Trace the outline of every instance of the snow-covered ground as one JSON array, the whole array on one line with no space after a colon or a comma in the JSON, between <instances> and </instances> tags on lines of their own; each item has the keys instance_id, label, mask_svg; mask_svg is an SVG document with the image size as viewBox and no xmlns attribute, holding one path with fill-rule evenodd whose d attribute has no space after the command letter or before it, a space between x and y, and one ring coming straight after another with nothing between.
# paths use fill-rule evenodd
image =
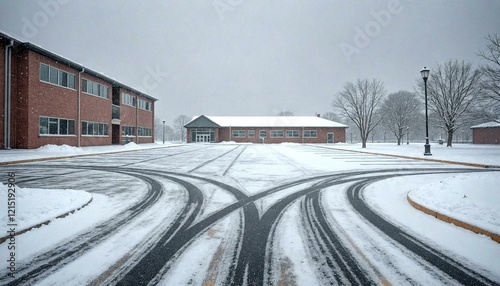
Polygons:
<instances>
[{"instance_id":1,"label":"snow-covered ground","mask_svg":"<svg viewBox=\"0 0 500 286\"><path fill-rule=\"evenodd\" d=\"M454 143L452 147L446 147L446 143L442 145L436 144L431 144L431 156L424 156L424 144L420 143L414 143L398 145L393 143L368 143L366 148L362 148L361 144L344 144L324 145L322 146L354 151L369 152L402 156L406 156L425 159L443 160L486 165L500 166L500 145L474 144L464 144Z\"/></svg>"},{"instance_id":2,"label":"snow-covered ground","mask_svg":"<svg viewBox=\"0 0 500 286\"><path fill-rule=\"evenodd\" d=\"M310 145L290 144L268 145L227 143L223 144L210 144L168 145L154 144L74 148L67 146L45 146L37 150L16 150L0 151L0 162L86 154L111 153L132 150L143 151L102 155L98 157L81 157L77 160L60 160L52 163L91 167L85 171L79 170L77 179L65 183L53 181L44 188L17 187L18 223L24 227L46 220L53 220L51 224L21 235L18 239L22 251L18 258L22 260L62 242L67 238L116 215L139 200L146 192L148 184L126 174L113 173L112 177L100 178L105 172L92 170L92 166L130 166L146 170L161 170L210 178L237 188L251 196L301 178L313 178L325 174L336 174L356 170L404 170L408 168L466 168L462 166L390 157L383 157L351 152L351 150L423 158L423 145L368 144L366 150L357 144ZM363 195L371 207L409 231L423 236L425 242L455 254L458 260L466 259L468 267L477 268L499 282L500 245L488 238L440 221L413 208L405 199L408 195L415 201L431 209L500 235L500 194L497 189L500 173L491 168L492 172L427 175L391 178L369 185ZM142 241L147 242L160 234L176 217L187 200L186 192L168 179L158 176L166 194L149 210L142 214L122 231L123 235L112 237L67 267L43 281L42 285L59 285L95 282L100 270L107 269L125 257L134 257L147 246ZM198 284L219 282L228 270L217 270L216 261L236 244L239 213L234 213L213 225L168 266L171 270L157 282L164 285L192 283ZM301 201L295 201L283 214L275 231L275 255L287 258L271 268L279 270L269 279L279 283L305 285L312 281L321 284L323 280L316 280L313 265L307 261L306 239L301 229ZM395 270L387 270L384 278L396 284L406 284L405 278L394 274L414 268L414 278L419 277L418 283L435 283L432 273L427 273L427 267L399 255L396 249L384 254L381 247L394 247L380 239L354 247L363 253L366 265L384 271L386 260L394 260ZM452 149L437 145L432 146L433 159L500 166L500 146L456 144ZM204 195L203 209L192 223L198 223L222 208L235 202L235 198L221 187L187 176L185 180L197 186ZM361 224L360 219L349 216L345 193L339 191L342 186L328 187L323 191L327 218L334 225L351 221ZM316 184L320 179L312 179L300 184L295 184L256 200L255 204L260 216L287 196ZM341 238L354 245L367 238L354 223L351 230L337 230L345 235ZM87 203L91 196L93 200L88 206L65 218L54 220L56 216ZM5 233L7 207L5 203L0 205L2 232ZM44 174L64 175L75 170L67 169L48 169ZM37 178L35 171L19 171L19 177ZM7 186L0 184L1 200L7 202ZM0 248L0 256L4 258L6 247ZM294 278L284 278L279 275L280 271ZM10 165L17 170L22 170L22 165ZM173 147L164 149L146 150L158 147ZM96 255L103 258L95 264ZM82 268L88 268L84 275L80 272ZM365 233L377 234L368 228ZM193 264L199 266L188 271Z\"/></svg>"},{"instance_id":3,"label":"snow-covered ground","mask_svg":"<svg viewBox=\"0 0 500 286\"><path fill-rule=\"evenodd\" d=\"M66 145L45 145L36 149L22 149L0 150L0 163L3 162L28 160L48 158L53 158L69 156L89 155L138 150L166 147L178 146L179 144L166 143L166 144L157 143L143 144L136 144L131 142L125 145L90 146L86 147L77 147Z\"/></svg>"}]
</instances>

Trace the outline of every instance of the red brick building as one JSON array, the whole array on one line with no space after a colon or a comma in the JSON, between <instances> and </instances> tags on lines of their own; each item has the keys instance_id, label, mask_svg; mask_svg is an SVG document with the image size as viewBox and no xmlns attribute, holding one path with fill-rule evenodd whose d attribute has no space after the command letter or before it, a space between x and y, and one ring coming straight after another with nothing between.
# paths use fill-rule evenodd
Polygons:
<instances>
[{"instance_id":1,"label":"red brick building","mask_svg":"<svg viewBox=\"0 0 500 286\"><path fill-rule=\"evenodd\" d=\"M0 149L21 148L36 148L48 144L65 144L75 146L108 145L131 141L138 143L154 143L154 104L157 99L134 89L81 65L27 42L21 42L0 32Z\"/></svg>"},{"instance_id":2,"label":"red brick building","mask_svg":"<svg viewBox=\"0 0 500 286\"><path fill-rule=\"evenodd\" d=\"M226 141L257 143L281 143L285 142L296 143L330 143L345 142L346 138L346 125L335 122L314 116L267 116L263 117L241 116L232 117L230 116L210 116L200 115L189 122L183 127L187 128L187 142L212 142L216 143Z\"/></svg>"},{"instance_id":3,"label":"red brick building","mask_svg":"<svg viewBox=\"0 0 500 286\"><path fill-rule=\"evenodd\" d=\"M473 131L473 144L500 144L500 120L485 123L470 127Z\"/></svg>"}]
</instances>

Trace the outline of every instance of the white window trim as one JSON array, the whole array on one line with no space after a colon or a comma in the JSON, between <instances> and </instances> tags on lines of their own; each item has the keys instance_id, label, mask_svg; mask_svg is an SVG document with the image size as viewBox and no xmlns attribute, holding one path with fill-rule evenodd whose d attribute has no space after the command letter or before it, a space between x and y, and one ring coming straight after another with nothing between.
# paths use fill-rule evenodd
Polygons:
<instances>
[{"instance_id":1,"label":"white window trim","mask_svg":"<svg viewBox=\"0 0 500 286\"><path fill-rule=\"evenodd\" d=\"M285 133L286 138L300 138L300 131L298 130L286 130ZM297 136L288 136L288 132L290 131L291 132L296 132L297 134Z\"/></svg>"},{"instance_id":2,"label":"white window trim","mask_svg":"<svg viewBox=\"0 0 500 286\"><path fill-rule=\"evenodd\" d=\"M39 82L46 84L47 84L63 88L70 90L76 91L77 90L76 87L77 78L75 74L70 73L63 70L50 65L46 64L42 62L40 62L40 67L38 76ZM52 67L58 70L65 72L74 76L75 78L75 88L72 88L64 86L57 84L55 84L49 81L44 81L40 79L40 73L41 65L43 64L47 66ZM50 78L50 75L49 76Z\"/></svg>"},{"instance_id":3,"label":"white window trim","mask_svg":"<svg viewBox=\"0 0 500 286\"><path fill-rule=\"evenodd\" d=\"M106 100L107 100L111 99L109 97L109 92L110 88L107 86L91 80L86 78L82 78L81 81L82 83L83 81L84 80L97 83L98 85L107 87L108 92L107 93L108 97L102 97L98 95L93 94L82 90L81 92L84 94L90 95L92 96Z\"/></svg>"},{"instance_id":4,"label":"white window trim","mask_svg":"<svg viewBox=\"0 0 500 286\"><path fill-rule=\"evenodd\" d=\"M125 93L127 92L122 92L121 95L121 104L136 108L138 108L138 100L137 96L135 96L131 94ZM132 98L135 98L135 103L136 105L129 104L124 102L124 95L127 95Z\"/></svg>"},{"instance_id":5,"label":"white window trim","mask_svg":"<svg viewBox=\"0 0 500 286\"><path fill-rule=\"evenodd\" d=\"M284 138L285 135L283 130L276 129L274 130L270 130L270 138ZM278 132L280 131L284 134L281 136L273 136L273 131Z\"/></svg>"},{"instance_id":6,"label":"white window trim","mask_svg":"<svg viewBox=\"0 0 500 286\"><path fill-rule=\"evenodd\" d=\"M232 130L232 134L231 134L233 138L246 138L247 134L246 130ZM234 134L236 132L244 132L244 135L242 136L237 135L236 137Z\"/></svg>"},{"instance_id":7,"label":"white window trim","mask_svg":"<svg viewBox=\"0 0 500 286\"><path fill-rule=\"evenodd\" d=\"M304 138L317 138L317 134L317 130L304 130L303 137ZM311 132L311 131L315 131L316 135L316 136L307 136L309 137L304 136L304 135L306 131Z\"/></svg>"}]
</instances>

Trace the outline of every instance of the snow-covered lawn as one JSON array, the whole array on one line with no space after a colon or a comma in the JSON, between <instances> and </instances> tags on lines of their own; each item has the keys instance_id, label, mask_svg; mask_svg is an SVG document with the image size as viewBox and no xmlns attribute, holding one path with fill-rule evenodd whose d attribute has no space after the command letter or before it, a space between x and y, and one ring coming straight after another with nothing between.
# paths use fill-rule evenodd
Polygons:
<instances>
[{"instance_id":1,"label":"snow-covered lawn","mask_svg":"<svg viewBox=\"0 0 500 286\"><path fill-rule=\"evenodd\" d=\"M16 197L16 209L17 213L15 217L15 221L10 221L17 224L17 231L21 231L27 228L46 222L59 216L64 215L87 204L91 201L92 197L88 192L77 190L64 190L42 189L21 188L16 187L15 191ZM2 204L0 211L0 222L2 226L7 225L8 221L8 214L6 209L6 204ZM0 201L7 202L8 187L0 182Z\"/></svg>"},{"instance_id":2,"label":"snow-covered lawn","mask_svg":"<svg viewBox=\"0 0 500 286\"><path fill-rule=\"evenodd\" d=\"M361 144L349 144L349 143L329 145L321 145L328 148L337 148L337 149L377 153L428 159L443 160L468 163L500 166L500 145L474 144L461 144L457 143L453 144L453 147L446 147L446 144L442 145L436 144L431 144L431 156L424 156L424 143L414 143L398 145L393 143L368 143L366 148L362 148Z\"/></svg>"},{"instance_id":3,"label":"snow-covered lawn","mask_svg":"<svg viewBox=\"0 0 500 286\"><path fill-rule=\"evenodd\" d=\"M163 144L160 143L136 144L132 142L125 145L90 146L88 147L77 147L66 145L45 145L36 149L22 149L0 150L0 163L3 162L27 160L62 157L71 156L86 155L99 154L137 150L142 150L156 148L177 146L181 144L173 144L169 143Z\"/></svg>"}]
</instances>

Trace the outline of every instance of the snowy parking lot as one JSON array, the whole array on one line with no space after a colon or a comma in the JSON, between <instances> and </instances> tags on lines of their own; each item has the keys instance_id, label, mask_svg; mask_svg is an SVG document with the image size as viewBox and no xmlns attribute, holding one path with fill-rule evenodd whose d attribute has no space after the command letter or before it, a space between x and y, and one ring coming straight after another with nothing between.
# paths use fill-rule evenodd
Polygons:
<instances>
[{"instance_id":1,"label":"snowy parking lot","mask_svg":"<svg viewBox=\"0 0 500 286\"><path fill-rule=\"evenodd\" d=\"M489 237L439 220L412 207L407 200L409 192L415 200L500 235L499 196L495 189L500 173L495 169L354 152L356 148L346 144L322 145L281 144L277 145L229 144L191 144L133 151L0 166L3 174L14 173L20 196L17 202L18 229L48 219L50 223L15 236L15 277L8 276L9 239L0 245L1 269L0 284L15 285L265 285L419 285L494 285L500 283L500 244ZM87 206L63 218L53 219L58 213L44 213L51 203L33 201L24 206L22 198L43 194L45 189L53 190L57 195L46 200L60 203L61 210L74 202L68 197L75 196L87 204L89 195L93 199ZM2 189L1 208L2 227L8 227L6 184ZM498 165L492 155L480 163ZM36 214L31 206L50 204ZM498 154L497 148L485 148L488 154ZM79 151L71 154L87 154Z\"/></svg>"}]
</instances>

